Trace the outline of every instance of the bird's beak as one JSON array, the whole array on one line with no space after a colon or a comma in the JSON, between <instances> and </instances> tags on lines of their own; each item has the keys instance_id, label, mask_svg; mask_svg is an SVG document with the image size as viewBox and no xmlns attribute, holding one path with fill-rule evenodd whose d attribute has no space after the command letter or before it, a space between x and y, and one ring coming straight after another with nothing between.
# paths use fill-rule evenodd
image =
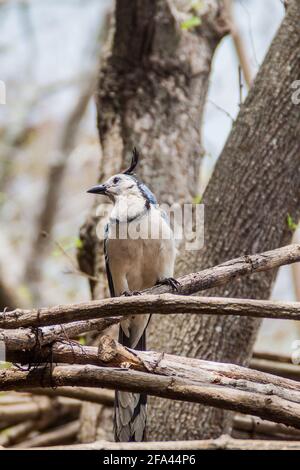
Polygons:
<instances>
[{"instance_id":1,"label":"bird's beak","mask_svg":"<svg viewBox=\"0 0 300 470\"><path fill-rule=\"evenodd\" d=\"M101 184L103 185L97 185L91 188L86 192L90 193L95 194L100 194L105 195L107 192L107 188L105 184Z\"/></svg>"}]
</instances>

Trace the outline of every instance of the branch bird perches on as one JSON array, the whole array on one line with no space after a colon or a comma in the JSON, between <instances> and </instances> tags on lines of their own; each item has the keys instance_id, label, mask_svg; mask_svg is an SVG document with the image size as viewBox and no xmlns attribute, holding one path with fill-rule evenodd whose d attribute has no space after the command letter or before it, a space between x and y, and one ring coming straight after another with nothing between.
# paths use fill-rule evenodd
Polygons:
<instances>
[{"instance_id":1,"label":"branch bird perches on","mask_svg":"<svg viewBox=\"0 0 300 470\"><path fill-rule=\"evenodd\" d=\"M179 286L176 294L172 296L161 296L174 291L168 285L161 285L142 291L140 296L124 297L118 297L78 304L31 310L23 310L19 309L9 312L0 313L0 328L37 327L96 318L104 318L129 314L134 310L136 314L143 313L177 313L198 312L230 315L234 314L261 317L299 319L299 307L296 303L281 304L250 300L222 299L187 297L200 291L228 283L240 276L275 269L283 265L300 262L300 245L289 245L278 249L254 255L247 255L221 264L197 273L192 273L178 278Z\"/></svg>"},{"instance_id":2,"label":"branch bird perches on","mask_svg":"<svg viewBox=\"0 0 300 470\"><path fill-rule=\"evenodd\" d=\"M113 298L73 305L33 310L16 310L0 314L0 340L5 343L8 360L19 364L34 364L32 368L26 371L15 368L0 371L0 390L21 390L56 386L103 387L133 392L141 392L170 399L195 402L226 409L247 413L300 429L300 386L298 382L231 364L224 364L170 355L153 351L132 351L104 335L97 347L83 346L75 342L70 342L67 338L92 329L103 330L107 325L118 321L134 309L135 313L205 313L227 315L241 315L262 317L300 319L300 306L296 303L281 303L245 299L203 298L189 295L230 281L239 276L276 268L282 265L300 261L300 245L290 245L285 247L260 254L245 256L202 271L181 277L178 295L170 295L168 286L157 286L142 292L140 296ZM55 363L65 364L53 368L39 365L49 361L50 356Z\"/></svg>"}]
</instances>

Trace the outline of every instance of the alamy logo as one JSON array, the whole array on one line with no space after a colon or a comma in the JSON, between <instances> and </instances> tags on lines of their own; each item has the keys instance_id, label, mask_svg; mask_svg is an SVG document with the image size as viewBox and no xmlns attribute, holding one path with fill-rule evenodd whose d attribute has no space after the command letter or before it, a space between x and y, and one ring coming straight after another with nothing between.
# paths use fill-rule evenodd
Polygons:
<instances>
[{"instance_id":1,"label":"alamy logo","mask_svg":"<svg viewBox=\"0 0 300 470\"><path fill-rule=\"evenodd\" d=\"M298 105L300 104L300 80L296 80L291 84L291 88L295 89L296 90L292 95L292 100L293 104Z\"/></svg>"},{"instance_id":2,"label":"alamy logo","mask_svg":"<svg viewBox=\"0 0 300 470\"><path fill-rule=\"evenodd\" d=\"M146 211L146 209L142 210L140 214L130 207L130 203L125 201L123 205L112 212L112 205L104 203L99 205L96 212L96 216L100 218L96 231L99 239L103 239L105 231L105 226L109 220L109 233L105 234L111 239L131 239L135 240L140 239L166 239L173 238L178 242L184 241L184 246L186 250L200 250L204 245L204 204L187 204L181 205L176 203L171 205L163 204L159 206L159 211L155 210ZM148 214L146 218L143 217Z\"/></svg>"},{"instance_id":3,"label":"alamy logo","mask_svg":"<svg viewBox=\"0 0 300 470\"><path fill-rule=\"evenodd\" d=\"M6 104L6 87L5 82L0 80L0 105L2 104Z\"/></svg>"},{"instance_id":4,"label":"alamy logo","mask_svg":"<svg viewBox=\"0 0 300 470\"><path fill-rule=\"evenodd\" d=\"M2 362L6 362L6 350L5 343L2 341L0 341L0 367Z\"/></svg>"},{"instance_id":5,"label":"alamy logo","mask_svg":"<svg viewBox=\"0 0 300 470\"><path fill-rule=\"evenodd\" d=\"M293 364L298 365L300 364L300 340L294 340L292 344L292 352L291 359Z\"/></svg>"}]
</instances>

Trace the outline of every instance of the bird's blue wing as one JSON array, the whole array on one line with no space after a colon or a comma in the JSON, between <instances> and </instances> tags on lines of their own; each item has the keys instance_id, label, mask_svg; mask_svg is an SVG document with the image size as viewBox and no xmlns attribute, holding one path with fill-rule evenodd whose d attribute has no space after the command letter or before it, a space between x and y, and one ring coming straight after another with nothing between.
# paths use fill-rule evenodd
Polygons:
<instances>
[{"instance_id":1,"label":"bird's blue wing","mask_svg":"<svg viewBox=\"0 0 300 470\"><path fill-rule=\"evenodd\" d=\"M109 228L107 223L104 229L104 249L105 263L106 271L109 287L111 297L115 297L115 293L114 288L113 281L109 265L109 261L107 249L108 238L108 234Z\"/></svg>"},{"instance_id":2,"label":"bird's blue wing","mask_svg":"<svg viewBox=\"0 0 300 470\"><path fill-rule=\"evenodd\" d=\"M156 198L150 189L143 183L139 182L138 185L140 190L144 195L146 198L150 203L151 204L155 205L157 204L157 200Z\"/></svg>"}]
</instances>

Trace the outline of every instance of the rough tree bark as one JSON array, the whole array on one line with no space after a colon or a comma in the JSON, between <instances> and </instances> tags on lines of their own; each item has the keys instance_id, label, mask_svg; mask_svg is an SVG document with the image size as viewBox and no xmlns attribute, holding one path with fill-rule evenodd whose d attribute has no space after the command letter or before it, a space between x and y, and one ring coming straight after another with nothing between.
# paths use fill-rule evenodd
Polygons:
<instances>
[{"instance_id":1,"label":"rough tree bark","mask_svg":"<svg viewBox=\"0 0 300 470\"><path fill-rule=\"evenodd\" d=\"M178 9L174 17L174 3L158 1L124 1L117 1L115 30L105 65L102 69L99 85L98 106L98 125L104 156L100 176L101 180L119 169L134 144L141 148L144 156L139 174L152 187L161 202L190 200L197 192L197 182L201 151L199 131L207 87L211 59L215 47L226 28L221 2L211 2L200 26L191 31L181 32ZM287 15L236 123L220 158L204 198L206 210L205 226L206 238L205 249L200 253L184 253L178 263L178 272L192 272L242 254L278 247L290 241L291 235L286 224L287 212L295 219L299 218L300 202L299 186L300 178L299 109L292 101L291 83L298 79L300 74L299 51L300 32L298 28L300 13L299 0L292 0L289 4ZM192 317L183 317L154 319L151 326L153 334L151 348L192 356L241 363L248 363L259 321L251 319ZM229 423L229 415L221 411L192 404L170 403L155 400L149 408L150 439L194 439L218 436ZM263 274L258 278L237 283L229 288L216 290L212 294L265 299L269 296L274 275ZM82 231L84 247L81 253L82 266L90 273L99 273L102 268L102 255L94 235L95 220L91 218ZM94 289L94 296L103 295L103 289ZM158 323L160 335L156 334Z\"/></svg>"},{"instance_id":2,"label":"rough tree bark","mask_svg":"<svg viewBox=\"0 0 300 470\"><path fill-rule=\"evenodd\" d=\"M138 172L140 177L152 188L160 202L167 203L189 201L197 194L197 186L202 152L200 131L213 53L220 40L228 31L223 1L217 0L201 3L199 11L190 11L191 2L187 0L117 0L111 27L111 34L107 45L106 57L102 57L97 99L98 115L98 125L103 157L100 169L99 180L103 180L126 166L129 153L134 145L138 146L143 156ZM98 275L100 283L91 282L92 296L98 298L107 296L106 280L102 273L104 267L102 245L95 235L96 219L93 212L81 230L83 246L79 253L79 261L81 269L91 275ZM181 23L192 15L199 15L201 22L200 26L184 31L181 27Z\"/></svg>"},{"instance_id":3,"label":"rough tree bark","mask_svg":"<svg viewBox=\"0 0 300 470\"><path fill-rule=\"evenodd\" d=\"M300 29L300 0L290 0L287 15L274 40L254 84L229 137L204 196L205 212L205 249L201 252L185 252L178 262L178 272L185 272L210 266L235 256L275 248L291 241L292 234L288 229L286 221L288 212L297 221L300 215L300 140L299 107L293 104L291 84L300 77ZM151 347L173 353L219 361L247 364L250 358L254 339L260 323L258 320L228 317L224 318L188 316L184 318L179 316L174 319L156 317L152 323L153 332L158 324L160 335L153 335ZM156 400L150 409L150 439L192 439L218 436L231 422L226 412L192 404L170 403ZM271 272L239 281L224 288L215 289L210 295L264 299L269 297L274 277Z\"/></svg>"},{"instance_id":4,"label":"rough tree bark","mask_svg":"<svg viewBox=\"0 0 300 470\"><path fill-rule=\"evenodd\" d=\"M153 396L193 402L254 415L273 421L300 428L300 403L299 382L292 381L235 365L205 361L148 351L135 354L113 341L111 337L105 336L99 349L89 346L82 349L78 345L72 352L72 345L59 343L53 344L53 361L59 363L67 363L51 369L36 368L30 372L14 368L0 372L0 390L12 390L44 385L48 386L57 386L104 387L135 392L143 392ZM21 352L16 353L8 351L8 359L23 364L28 363L29 355ZM34 360L39 361L50 353L44 350ZM74 365L68 365L73 358Z\"/></svg>"},{"instance_id":5,"label":"rough tree bark","mask_svg":"<svg viewBox=\"0 0 300 470\"><path fill-rule=\"evenodd\" d=\"M103 152L99 180L103 181L126 165L133 146L138 146L142 154L138 172L140 177L150 185L160 202L167 203L189 201L197 194L198 178L202 152L200 140L201 123L207 90L212 57L217 44L227 31L227 24L222 0L212 0L197 13L201 16L201 25L188 31L181 30L181 23L192 14L187 6L191 3L186 0L117 0L109 42L106 48L106 56L102 58L97 98L99 136ZM89 274L103 273L103 254L95 233L95 218L93 213L81 230L83 246L79 254L79 261L82 269ZM94 298L104 297L106 281L91 285Z\"/></svg>"}]
</instances>

